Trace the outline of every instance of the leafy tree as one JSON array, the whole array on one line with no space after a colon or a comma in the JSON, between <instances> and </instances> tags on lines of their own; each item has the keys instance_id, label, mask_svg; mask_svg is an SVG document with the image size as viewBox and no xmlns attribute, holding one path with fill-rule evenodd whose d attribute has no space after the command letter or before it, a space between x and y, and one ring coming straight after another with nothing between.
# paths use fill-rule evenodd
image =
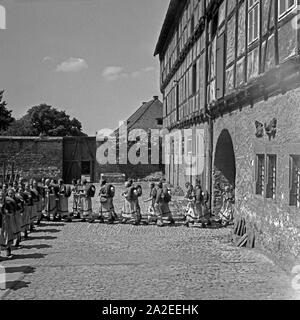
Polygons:
<instances>
[{"instance_id":1,"label":"leafy tree","mask_svg":"<svg viewBox=\"0 0 300 320\"><path fill-rule=\"evenodd\" d=\"M5 101L2 101L4 92L4 90L0 91L0 131L4 131L7 130L10 125L14 120L14 119L11 115L12 111L6 108L7 104Z\"/></svg>"},{"instance_id":2,"label":"leafy tree","mask_svg":"<svg viewBox=\"0 0 300 320\"><path fill-rule=\"evenodd\" d=\"M42 105L31 107L33 108L29 109L25 117L29 117L32 127L34 135L38 135L42 134L48 136L80 136L85 135L82 131L82 126L80 122L76 118L70 119L70 116L65 113L67 112L57 110L57 109L45 104L40 104Z\"/></svg>"},{"instance_id":3,"label":"leafy tree","mask_svg":"<svg viewBox=\"0 0 300 320\"><path fill-rule=\"evenodd\" d=\"M29 119L25 117L20 118L22 119L14 120L12 123L6 131L2 132L0 132L0 135L9 136L33 136L32 125L31 127L30 119Z\"/></svg>"},{"instance_id":4,"label":"leafy tree","mask_svg":"<svg viewBox=\"0 0 300 320\"><path fill-rule=\"evenodd\" d=\"M71 119L69 115L67 115L65 111L60 111L53 107L46 104L41 104L33 107L28 110L25 116L20 119L13 122L11 126L5 133L5 135L20 136L40 136L40 135L57 137L60 136L86 136L82 131L82 126L80 122L75 118Z\"/></svg>"}]
</instances>

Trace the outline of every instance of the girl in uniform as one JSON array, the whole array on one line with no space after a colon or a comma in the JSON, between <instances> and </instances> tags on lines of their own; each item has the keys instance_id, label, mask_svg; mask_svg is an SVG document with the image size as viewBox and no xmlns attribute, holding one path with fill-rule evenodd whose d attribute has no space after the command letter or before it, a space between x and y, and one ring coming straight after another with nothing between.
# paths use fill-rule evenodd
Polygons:
<instances>
[{"instance_id":1,"label":"girl in uniform","mask_svg":"<svg viewBox=\"0 0 300 320\"><path fill-rule=\"evenodd\" d=\"M189 227L190 223L194 224L199 218L196 213L195 203L196 201L195 191L193 186L191 183L187 182L186 185L187 191L185 197L185 198L188 202L187 206L185 210L185 226Z\"/></svg>"},{"instance_id":2,"label":"girl in uniform","mask_svg":"<svg viewBox=\"0 0 300 320\"><path fill-rule=\"evenodd\" d=\"M34 204L33 199L33 194L31 191L30 184L26 182L25 187L24 195L25 199L25 212L26 220L29 225L29 230L27 231L33 232L34 230L34 221L36 217L36 213L33 209Z\"/></svg>"},{"instance_id":3,"label":"girl in uniform","mask_svg":"<svg viewBox=\"0 0 300 320\"><path fill-rule=\"evenodd\" d=\"M133 224L135 225L139 225L141 223L142 217L141 210L139 202L139 199L142 195L142 187L141 185L137 185L134 191L134 199L135 203L136 211L134 222Z\"/></svg>"},{"instance_id":4,"label":"girl in uniform","mask_svg":"<svg viewBox=\"0 0 300 320\"><path fill-rule=\"evenodd\" d=\"M53 218L53 220L55 220L57 212L57 207L56 196L53 183L51 186L51 183L49 179L48 178L45 182L45 210L46 220L49 221L50 221L51 215Z\"/></svg>"},{"instance_id":5,"label":"girl in uniform","mask_svg":"<svg viewBox=\"0 0 300 320\"><path fill-rule=\"evenodd\" d=\"M224 192L222 196L223 198L223 204L219 214L219 217L218 222L219 222L225 227L229 225L233 221L234 205L234 197L233 192L232 192L230 187L228 186L226 186Z\"/></svg>"},{"instance_id":6,"label":"girl in uniform","mask_svg":"<svg viewBox=\"0 0 300 320\"><path fill-rule=\"evenodd\" d=\"M17 217L16 221L17 220L16 224L18 225L20 231L19 236L16 240L15 247L19 247L19 245L21 241L21 232L24 232L23 224L24 206L24 200L23 195L22 186L19 185L16 190L15 197L17 205L17 210L18 212ZM19 218L19 222L18 220Z\"/></svg>"},{"instance_id":7,"label":"girl in uniform","mask_svg":"<svg viewBox=\"0 0 300 320\"><path fill-rule=\"evenodd\" d=\"M3 191L0 190L0 204L1 226L0 238L1 252L1 256L5 258L12 258L11 252L11 248L13 243L14 238L15 224L14 220L15 202L11 197L13 194L11 191L9 194L10 196L6 195Z\"/></svg>"},{"instance_id":8,"label":"girl in uniform","mask_svg":"<svg viewBox=\"0 0 300 320\"><path fill-rule=\"evenodd\" d=\"M158 220L157 225L161 227L164 226L163 219L163 218L167 218L167 219L170 223L170 225L175 225L175 222L172 215L171 211L169 207L169 203L171 200L170 190L165 186L164 186L162 181L158 183L157 191L155 203L155 209L158 213Z\"/></svg>"},{"instance_id":9,"label":"girl in uniform","mask_svg":"<svg viewBox=\"0 0 300 320\"><path fill-rule=\"evenodd\" d=\"M68 222L71 220L69 215L68 206L68 199L67 188L62 179L59 180L59 184L58 199L59 197L58 204L58 215L62 217L62 218L66 218Z\"/></svg>"},{"instance_id":10,"label":"girl in uniform","mask_svg":"<svg viewBox=\"0 0 300 320\"><path fill-rule=\"evenodd\" d=\"M72 180L72 185L71 189L73 200L72 213L72 217L77 218L78 216L78 202L77 185L77 180L75 179Z\"/></svg>"},{"instance_id":11,"label":"girl in uniform","mask_svg":"<svg viewBox=\"0 0 300 320\"><path fill-rule=\"evenodd\" d=\"M38 186L36 180L33 180L32 183L31 187L31 191L33 199L33 205L32 210L33 214L31 215L35 216L34 219L35 220L36 220L37 225L39 224L41 216L40 218L40 214L42 214L38 211L40 211L40 195L38 190Z\"/></svg>"},{"instance_id":12,"label":"girl in uniform","mask_svg":"<svg viewBox=\"0 0 300 320\"><path fill-rule=\"evenodd\" d=\"M82 222L85 222L88 218L90 223L94 221L92 207L92 201L91 197L89 193L89 186L87 182L87 180L83 180L82 183L82 190L80 190L81 194L81 208L82 218Z\"/></svg>"},{"instance_id":13,"label":"girl in uniform","mask_svg":"<svg viewBox=\"0 0 300 320\"><path fill-rule=\"evenodd\" d=\"M128 223L126 222L131 221L134 219L134 215L136 215L136 205L134 191L135 191L132 180L130 180L125 183L125 190L122 195L124 200L123 208L122 209L121 214L122 218L121 223Z\"/></svg>"},{"instance_id":14,"label":"girl in uniform","mask_svg":"<svg viewBox=\"0 0 300 320\"><path fill-rule=\"evenodd\" d=\"M108 223L112 225L117 218L115 212L113 203L113 199L115 194L115 188L112 184L107 184L107 180L103 180L105 181L102 181L99 194L100 198L100 206L99 215L100 223L104 222L105 215L108 214Z\"/></svg>"},{"instance_id":15,"label":"girl in uniform","mask_svg":"<svg viewBox=\"0 0 300 320\"><path fill-rule=\"evenodd\" d=\"M143 202L150 202L150 205L148 209L148 223L157 223L157 216L156 212L154 208L156 197L156 195L157 191L155 187L155 183L152 182L150 185L150 195L148 199Z\"/></svg>"}]
</instances>

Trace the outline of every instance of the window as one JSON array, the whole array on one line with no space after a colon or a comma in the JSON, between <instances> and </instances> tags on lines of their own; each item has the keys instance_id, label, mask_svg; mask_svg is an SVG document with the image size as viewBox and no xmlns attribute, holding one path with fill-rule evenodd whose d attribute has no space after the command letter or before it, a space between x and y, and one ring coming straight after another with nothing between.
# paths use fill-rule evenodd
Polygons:
<instances>
[{"instance_id":1,"label":"window","mask_svg":"<svg viewBox=\"0 0 300 320\"><path fill-rule=\"evenodd\" d=\"M266 199L271 199L276 200L276 191L277 169L277 155L268 155L260 154L256 156L256 194L268 198Z\"/></svg>"},{"instance_id":2,"label":"window","mask_svg":"<svg viewBox=\"0 0 300 320\"><path fill-rule=\"evenodd\" d=\"M195 22L194 15L192 15L190 23L190 34L192 35L193 34L195 25L194 26Z\"/></svg>"},{"instance_id":3,"label":"window","mask_svg":"<svg viewBox=\"0 0 300 320\"><path fill-rule=\"evenodd\" d=\"M157 119L157 125L163 125L163 120L164 119L161 118Z\"/></svg>"},{"instance_id":4,"label":"window","mask_svg":"<svg viewBox=\"0 0 300 320\"><path fill-rule=\"evenodd\" d=\"M259 195L264 196L265 182L265 156L263 155L257 155L256 164L256 194Z\"/></svg>"},{"instance_id":5,"label":"window","mask_svg":"<svg viewBox=\"0 0 300 320\"><path fill-rule=\"evenodd\" d=\"M267 183L266 194L266 198L271 199L276 199L276 180L277 176L276 165L277 159L276 155L267 155L267 164L268 172Z\"/></svg>"},{"instance_id":6,"label":"window","mask_svg":"<svg viewBox=\"0 0 300 320\"><path fill-rule=\"evenodd\" d=\"M82 161L81 164L81 174L84 175L89 175L91 174L91 170L90 161Z\"/></svg>"},{"instance_id":7,"label":"window","mask_svg":"<svg viewBox=\"0 0 300 320\"><path fill-rule=\"evenodd\" d=\"M195 95L197 90L197 65L195 62L192 68L192 95Z\"/></svg>"},{"instance_id":8,"label":"window","mask_svg":"<svg viewBox=\"0 0 300 320\"><path fill-rule=\"evenodd\" d=\"M188 136L187 142L187 146L186 155L188 156L192 156L193 154L193 138L191 135L189 138Z\"/></svg>"},{"instance_id":9,"label":"window","mask_svg":"<svg viewBox=\"0 0 300 320\"><path fill-rule=\"evenodd\" d=\"M259 8L260 10L259 0L249 0L248 19L248 44L250 44L257 40L259 36Z\"/></svg>"},{"instance_id":10,"label":"window","mask_svg":"<svg viewBox=\"0 0 300 320\"><path fill-rule=\"evenodd\" d=\"M290 206L294 206L298 208L300 208L300 156L291 156L290 159L290 169L289 167L290 173L289 183L290 195Z\"/></svg>"},{"instance_id":11,"label":"window","mask_svg":"<svg viewBox=\"0 0 300 320\"><path fill-rule=\"evenodd\" d=\"M278 13L280 19L282 17L291 11L296 5L296 0L279 0L278 9Z\"/></svg>"}]
</instances>

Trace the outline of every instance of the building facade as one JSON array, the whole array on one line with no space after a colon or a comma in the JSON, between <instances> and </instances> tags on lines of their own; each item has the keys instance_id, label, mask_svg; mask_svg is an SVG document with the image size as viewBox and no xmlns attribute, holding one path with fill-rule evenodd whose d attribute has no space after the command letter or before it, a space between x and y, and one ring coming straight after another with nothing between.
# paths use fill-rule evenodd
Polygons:
<instances>
[{"instance_id":1,"label":"building facade","mask_svg":"<svg viewBox=\"0 0 300 320\"><path fill-rule=\"evenodd\" d=\"M168 140L166 173L171 183L183 187L185 182L200 178L204 188L211 193L211 209L216 214L221 207L221 192L227 184L234 188L236 199L235 210L236 218L245 218L247 225L247 229L255 234L257 244L277 257L285 265L291 265L299 259L300 247L299 227L300 217L300 77L299 32L298 20L299 14L297 1L259 0L171 0L154 54L159 56L161 67L161 89L164 99L164 126L171 132ZM189 164L185 160L192 156L196 159L193 165L193 170L189 170ZM175 161L178 150L184 161Z\"/></svg>"},{"instance_id":2,"label":"building facade","mask_svg":"<svg viewBox=\"0 0 300 320\"><path fill-rule=\"evenodd\" d=\"M103 174L124 174L127 178L142 179L155 173L164 171L164 167L162 164L162 140L159 135L163 127L163 103L159 100L158 96L154 96L151 100L143 103L124 123L109 136L100 134L97 140L97 149L98 173L99 177ZM114 157L109 158L105 153L107 148ZM111 143L106 146L108 137Z\"/></svg>"}]
</instances>

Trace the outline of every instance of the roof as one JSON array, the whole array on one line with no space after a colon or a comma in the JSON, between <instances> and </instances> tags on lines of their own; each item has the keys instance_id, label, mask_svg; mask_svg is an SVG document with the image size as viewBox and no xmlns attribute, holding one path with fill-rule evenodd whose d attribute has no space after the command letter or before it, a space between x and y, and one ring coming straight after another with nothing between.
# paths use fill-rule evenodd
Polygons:
<instances>
[{"instance_id":1,"label":"roof","mask_svg":"<svg viewBox=\"0 0 300 320\"><path fill-rule=\"evenodd\" d=\"M162 102L158 99L153 99L150 101L145 103L138 109L127 119L127 123L128 129L131 129L143 116L147 111L149 109L154 106L158 101L161 107L161 111L162 111ZM161 117L162 117L162 113L161 112Z\"/></svg>"},{"instance_id":2,"label":"roof","mask_svg":"<svg viewBox=\"0 0 300 320\"><path fill-rule=\"evenodd\" d=\"M168 8L167 12L161 31L155 50L154 55L155 56L160 53L161 53L164 47L170 31L176 21L178 15L183 9L187 1L188 0L171 0Z\"/></svg>"},{"instance_id":3,"label":"roof","mask_svg":"<svg viewBox=\"0 0 300 320\"><path fill-rule=\"evenodd\" d=\"M140 107L126 120L127 122L127 130L130 130L144 115L151 107L155 107L156 104L159 103L159 107L161 108L161 117L157 117L162 119L163 115L163 111L162 107L163 105L161 101L156 97L154 97L151 101L143 103L141 107ZM114 131L114 135L115 134L118 132L119 128L118 128Z\"/></svg>"}]
</instances>

